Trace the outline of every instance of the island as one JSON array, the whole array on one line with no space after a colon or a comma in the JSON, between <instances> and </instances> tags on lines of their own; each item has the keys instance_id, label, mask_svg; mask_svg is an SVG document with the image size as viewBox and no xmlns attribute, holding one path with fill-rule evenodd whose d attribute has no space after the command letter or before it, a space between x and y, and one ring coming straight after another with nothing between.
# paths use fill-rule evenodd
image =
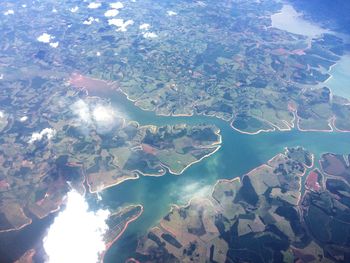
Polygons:
<instances>
[{"instance_id":1,"label":"island","mask_svg":"<svg viewBox=\"0 0 350 263\"><path fill-rule=\"evenodd\" d=\"M350 207L348 200L350 192L350 187L347 176L350 169L348 163L350 155L345 160L343 155L327 154L322 155L320 162L322 171L317 169L310 172L305 183L306 189L304 195L301 195L302 179L307 170L313 167L313 155L301 147L286 149L285 153L276 155L266 163L254 169L241 178L235 178L231 180L219 180L214 187L211 195L204 198L194 198L185 206L174 206L168 214L161 219L159 224L151 229L146 235L140 238L135 255L129 262L291 262L337 262L346 260L349 252L349 239L350 223L349 219ZM316 181L321 184L315 188Z\"/></svg>"}]
</instances>

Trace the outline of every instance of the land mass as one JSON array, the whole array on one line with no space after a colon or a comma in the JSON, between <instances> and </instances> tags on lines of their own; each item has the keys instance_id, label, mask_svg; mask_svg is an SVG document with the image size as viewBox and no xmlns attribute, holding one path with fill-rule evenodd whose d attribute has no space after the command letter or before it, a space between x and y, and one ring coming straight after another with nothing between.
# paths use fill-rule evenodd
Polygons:
<instances>
[{"instance_id":1,"label":"land mass","mask_svg":"<svg viewBox=\"0 0 350 263\"><path fill-rule=\"evenodd\" d=\"M20 74L41 77L48 74L48 68L52 68L51 78L60 77L70 79L71 72L79 72L83 75L118 83L118 89L122 92L141 109L153 111L160 115L189 116L194 114L212 116L225 120L236 130L250 134L278 130L283 131L295 128L307 131L350 131L350 102L333 94L327 87L319 88L321 84L331 77L329 73L330 68L337 63L349 47L343 39L334 34L326 33L312 38L291 33L272 27L271 16L279 11L283 5L278 1L265 1L253 2L245 0L233 0L229 2L198 2L178 1L172 4L172 8L177 10L177 15L173 16L159 15L159 10L166 10L168 3L147 1L133 4L133 8L124 9L123 14L142 24L146 16L152 22L153 26L144 31L135 25L128 27L127 33L121 34L100 11L93 16L100 21L89 25L83 24L84 17L91 16L89 8L80 8L78 13L66 12L61 6L55 14L55 24L75 26L57 28L53 30L55 41L62 39L63 44L53 48L46 44L38 42L36 38L27 38L27 32L32 36L40 35L36 28L29 27L33 24L40 24L41 28L50 28L52 24L52 16L50 12L40 12L40 17L18 16L16 21L25 33L18 35L16 41L18 53L4 52L1 82L6 86L8 81L18 80ZM7 50L12 40L12 26L4 27L2 50ZM40 3L41 10L52 10L51 2ZM23 99L25 103L33 97L25 93ZM2 101L8 104L8 97L4 92ZM146 33L155 34L153 39L145 37ZM11 67L16 68L16 75L12 76ZM8 16L2 23L9 24ZM24 82L16 84L18 89ZM15 7L13 2L9 6Z\"/></svg>"},{"instance_id":2,"label":"land mass","mask_svg":"<svg viewBox=\"0 0 350 263\"><path fill-rule=\"evenodd\" d=\"M31 223L33 217L42 218L59 209L66 194L72 187L84 195L86 189L93 193L123 182L130 179L137 179L140 175L149 176L161 176L168 172L178 175L191 165L214 153L220 148L221 137L217 128L210 125L171 125L158 127L154 126L141 126L136 122L128 119L110 105L108 100L88 95L83 89L78 89L62 79L44 76L40 77L23 76L21 80L13 81L8 79L7 96L13 98L11 106L15 113L1 116L0 121L5 124L1 133L0 158L0 232L18 230ZM33 100L28 100L24 103L18 93L20 89L28 96L33 96ZM41 88L42 97L37 97L37 88ZM101 81L95 83L100 85L103 90L105 82ZM51 90L52 85L58 88L54 91ZM37 109L38 98L41 106Z\"/></svg>"},{"instance_id":3,"label":"land mass","mask_svg":"<svg viewBox=\"0 0 350 263\"><path fill-rule=\"evenodd\" d=\"M108 230L104 235L104 241L106 245L106 249L101 256L101 262L103 262L104 255L113 244L115 242L119 239L126 229L130 223L136 220L140 217L143 212L143 205L131 205L121 209L121 210L110 215L106 222L108 226Z\"/></svg>"},{"instance_id":4,"label":"land mass","mask_svg":"<svg viewBox=\"0 0 350 263\"><path fill-rule=\"evenodd\" d=\"M135 257L129 262L346 262L350 252L350 244L348 239L350 228L350 223L349 219L350 207L348 200L350 195L349 174L349 157L327 153L323 155L320 162L322 170L311 171L305 183L306 189L305 193L301 197L302 179L308 168L313 168L313 156L301 147L288 148L284 154L278 154L265 164L260 166L243 176L242 180L235 178L231 180L219 180L216 184L211 195L205 198L193 198L186 206L174 206L168 214L161 219L160 223L139 240ZM316 180L319 185L315 187L316 182L311 182Z\"/></svg>"},{"instance_id":5,"label":"land mass","mask_svg":"<svg viewBox=\"0 0 350 263\"><path fill-rule=\"evenodd\" d=\"M178 2L173 7L187 15L179 15L169 21L158 15L157 10L163 7L161 3L156 4L146 1L141 5L148 6L145 11L155 24L159 24L164 32L162 36L151 41L142 38L130 43L128 39L121 39L118 46L112 46L104 49L104 53L119 53L122 59L100 56L95 66L89 69L95 77L118 82L119 88L137 106L144 110L154 111L157 115L190 116L196 114L200 115L215 116L230 123L233 129L249 134L279 130L284 131L296 128L302 131L350 131L350 101L334 96L328 87L318 88L321 84L331 77L329 73L330 68L337 63L347 47L343 39L328 33L312 38L294 34L272 27L270 16L283 6L270 1L249 2L236 0L229 2L210 2L198 8L198 3ZM112 60L114 61L115 74L105 74ZM103 37L112 37L112 32L106 30L100 40L95 41L104 43ZM129 10L129 15L137 16L138 10Z\"/></svg>"}]
</instances>

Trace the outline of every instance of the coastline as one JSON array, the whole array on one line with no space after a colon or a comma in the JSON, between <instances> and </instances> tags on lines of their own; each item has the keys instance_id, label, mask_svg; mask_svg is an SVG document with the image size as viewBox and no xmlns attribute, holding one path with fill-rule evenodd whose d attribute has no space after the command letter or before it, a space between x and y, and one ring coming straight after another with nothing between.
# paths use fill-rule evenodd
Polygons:
<instances>
[{"instance_id":1,"label":"coastline","mask_svg":"<svg viewBox=\"0 0 350 263\"><path fill-rule=\"evenodd\" d=\"M176 176L180 175L191 166L216 153L221 147L222 146L218 144L221 144L222 140L222 136L220 134L216 134L219 136L219 140L211 144L212 147L203 147L203 149L215 149L210 153L205 155L199 159L190 163L184 167L181 171L177 172L171 170L171 168L166 165L162 163L159 164L164 168L165 168L160 174L150 174L142 172L139 170L134 170L131 172L135 172L136 176L134 177L129 177L119 180L114 183L106 185L105 185L100 189L96 190L92 190L89 180L86 180L89 189L89 193L96 194L105 190L109 188L120 184L128 180L136 180L140 178L139 174L140 175L144 176L159 177L163 176L167 173L166 172L165 169L169 170L169 173Z\"/></svg>"},{"instance_id":2,"label":"coastline","mask_svg":"<svg viewBox=\"0 0 350 263\"><path fill-rule=\"evenodd\" d=\"M289 128L282 128L266 120L259 118L257 118L266 123L272 127L268 129L261 129L253 132L249 132L241 130L233 126L234 119L232 118L226 120L216 114L209 115L204 113L202 114L198 114L199 116L212 117L219 119L226 122L229 122L229 126L234 130L242 134L251 135L256 135L261 133L274 132L277 130L283 132L287 132L293 130L291 129L296 129L302 132L332 132L336 131L341 132L350 132L350 130L344 130L338 129L334 124L334 130L331 124L332 124L330 119L328 124L331 130L315 129L303 129L299 127L300 118L297 114L297 108L289 111L294 114L290 124L287 120L280 120ZM157 113L156 109L155 111L143 108L138 106L134 103L136 100L129 99L127 93L123 91L119 88L118 90L125 95L127 99L131 102L133 102L135 106L145 111L154 112L157 116L176 117L190 117L198 115L194 113L190 114L170 114ZM294 124L296 121L296 125Z\"/></svg>"},{"instance_id":3,"label":"coastline","mask_svg":"<svg viewBox=\"0 0 350 263\"><path fill-rule=\"evenodd\" d=\"M180 175L191 166L194 164L199 162L215 153L221 148L221 144L220 146L212 147L214 149L215 149L214 151L210 153L205 155L199 159L190 163L181 170L182 171L176 172L174 171L166 165L164 164L160 164L163 166L167 169L168 169L169 173L170 173L177 176ZM212 148L207 148L207 149L211 149Z\"/></svg>"},{"instance_id":4,"label":"coastline","mask_svg":"<svg viewBox=\"0 0 350 263\"><path fill-rule=\"evenodd\" d=\"M207 114L203 113L199 114L193 112L186 114L185 113L179 114L168 113L168 114L163 113L159 113L156 108L150 109L144 108L137 104L138 99L131 99L126 91L121 88L116 81L110 81L99 79L89 76L80 76L91 79L95 81L100 81L113 90L122 94L129 101L136 107L144 111L150 112L154 112L156 116L175 117L192 117L197 115L200 116L211 117L219 119L229 123L229 126L234 130L240 133L248 135L256 135L265 132L274 132L277 130L282 132L287 131L291 131L292 129L296 129L302 132L331 132L335 131L344 132L350 132L350 130L345 130L335 129L329 124L331 130L315 129L302 129L299 125L300 119L297 113L297 108L289 109L289 111L293 114L293 118L291 121L291 123L286 120L281 120L288 128L282 128L274 124L267 120L256 117L261 121L269 125L272 128L264 129L260 129L256 131L249 132L241 130L238 128L234 127L233 123L235 118L233 113L231 118L226 119L222 117L217 114ZM329 74L331 70L339 61L337 61L329 67L331 69L327 71ZM330 78L334 75L330 74L330 77L326 80L320 83L326 84L329 78ZM332 97L332 91L330 88L331 95ZM71 84L70 80L67 81ZM296 120L296 126L294 123ZM85 87L81 87L85 89Z\"/></svg>"},{"instance_id":5,"label":"coastline","mask_svg":"<svg viewBox=\"0 0 350 263\"><path fill-rule=\"evenodd\" d=\"M273 168L270 163L276 158L283 157L287 158L286 152L284 153L279 153L272 157L265 163L251 170L240 177L235 177L231 179L221 179L217 180L212 189L211 193L206 195L207 196L199 197L193 196L185 205L172 204L169 210L166 215L170 214L176 209L187 208L195 202L199 204L203 203L207 203L211 207L215 213L220 213L221 209L223 208L217 200L213 196L214 191L218 184L222 182L226 182L230 183L235 182L241 183L242 178L251 174L259 173L259 170L265 167ZM168 233L176 238L179 233L174 232L173 229L163 224L162 220L154 226L150 227L147 231L148 232L159 229L163 232ZM305 169L302 173L296 173L300 178L304 176L307 172L307 168L312 168L314 164L314 154L311 155L312 160L312 164L308 165L301 163ZM302 196L300 191L301 189L301 181L297 190L300 194L295 197L295 206L298 207ZM140 262L134 258L127 258L126 262L135 263ZM140 245L141 239L138 239L138 243L137 248ZM287 148L284 149L287 151Z\"/></svg>"},{"instance_id":6,"label":"coastline","mask_svg":"<svg viewBox=\"0 0 350 263\"><path fill-rule=\"evenodd\" d=\"M273 166L271 166L271 162L276 158L280 156L281 157L287 157L286 153L287 149L287 146L284 153L279 153L275 155L274 156L264 163L250 170L246 173L240 176L235 177L231 179L222 179L216 180L215 184L212 186L212 190L209 196L205 197L192 197L187 203L183 205L171 204L171 208L172 207L169 211L170 214L174 208L178 208L187 207L191 204L192 201L196 199L201 200L206 200L208 201L215 207L213 204L211 199L215 200L212 196L216 186L220 183L222 182L226 182L231 183L237 181L241 183L244 177L255 173L261 169L265 167L273 168ZM299 177L303 177L306 173L308 169L310 169L314 167L314 161L315 155L311 153L312 162L308 167L306 164L302 164L305 169L303 173L298 174ZM299 187L300 188L301 188L301 183Z\"/></svg>"},{"instance_id":7,"label":"coastline","mask_svg":"<svg viewBox=\"0 0 350 263\"><path fill-rule=\"evenodd\" d=\"M320 171L325 175L330 178L333 178L343 180L345 183L344 178L340 178L337 176L332 175L328 173L323 169L322 162L322 156L328 154L336 154L331 152L330 152L326 152L321 154L321 158L319 160ZM343 158L345 163L347 164L347 161L345 157L347 157L343 154L341 154Z\"/></svg>"},{"instance_id":8,"label":"coastline","mask_svg":"<svg viewBox=\"0 0 350 263\"><path fill-rule=\"evenodd\" d=\"M104 257L105 255L113 244L121 237L128 227L129 224L136 220L143 214L144 208L142 205L138 204L139 205L131 205L126 207L125 209L129 208L130 207L140 207L141 211L135 216L128 220L121 231L113 240L106 244L106 247L103 253L102 253L100 262L103 263L104 261Z\"/></svg>"},{"instance_id":9,"label":"coastline","mask_svg":"<svg viewBox=\"0 0 350 263\"><path fill-rule=\"evenodd\" d=\"M218 140L214 142L210 145L201 147L203 149L214 149L214 151L205 155L199 159L190 163L181 170L182 171L176 172L170 169L167 165L163 164L160 165L164 166L167 170L168 168L169 173L170 173L174 175L180 175L187 169L194 164L197 163L210 156L217 152L221 147L222 139L222 135L219 133L222 132L218 128L216 132L215 130L215 134L218 136Z\"/></svg>"},{"instance_id":10,"label":"coastline","mask_svg":"<svg viewBox=\"0 0 350 263\"><path fill-rule=\"evenodd\" d=\"M62 199L59 205L54 209L52 209L46 212L45 215L40 215L32 213L37 219L43 219L47 217L49 215L56 212L60 211L63 203L65 202L66 194L65 194ZM23 208L21 208L21 212L23 216L29 219L30 220L26 223L20 226L20 227L3 230L0 231L0 233L4 233L13 231L17 231L21 230L27 226L32 224L33 220L33 219L29 217L24 213ZM85 195L86 192L86 188L84 184L86 182L86 178L84 172L82 174L82 178L83 180L79 182L81 186L81 190L83 190L82 194L77 187L73 187L68 181L66 182L71 189L76 189L80 194Z\"/></svg>"},{"instance_id":11,"label":"coastline","mask_svg":"<svg viewBox=\"0 0 350 263\"><path fill-rule=\"evenodd\" d=\"M88 189L91 194L96 194L105 190L109 188L120 184L128 180L135 180L139 179L139 175L137 173L135 177L129 177L118 180L111 184L105 185L100 189L94 190L91 189L91 186L87 179L87 184L89 189Z\"/></svg>"},{"instance_id":12,"label":"coastline","mask_svg":"<svg viewBox=\"0 0 350 263\"><path fill-rule=\"evenodd\" d=\"M26 216L23 210L23 208L21 208L21 212L24 217L28 219L27 222L17 227L9 228L10 229L1 230L0 233L5 233L14 231L18 231L22 229L31 224L32 224L33 221L32 218Z\"/></svg>"},{"instance_id":13,"label":"coastline","mask_svg":"<svg viewBox=\"0 0 350 263\"><path fill-rule=\"evenodd\" d=\"M309 171L311 172L314 170L315 170L319 171L322 176L321 184L320 185L321 189L326 189L326 184L325 186L326 180L324 179L328 178L340 180L347 184L346 180L344 178L340 178L337 176L331 175L324 171L322 164L322 161L323 155L328 154L335 154L332 152L322 152L318 161L318 166L315 166L309 167L309 169L314 168L313 170ZM302 200L307 193L310 192L314 192L314 190L309 188L305 186L305 190L303 194L300 199ZM302 214L301 210L303 209L299 207L298 208L299 212ZM345 162L346 164L346 159L344 154L341 155L343 156ZM300 202L297 204L301 206Z\"/></svg>"},{"instance_id":14,"label":"coastline","mask_svg":"<svg viewBox=\"0 0 350 263\"><path fill-rule=\"evenodd\" d=\"M137 175L134 177L128 177L118 180L112 184L104 185L101 189L93 190L89 181L87 178L85 180L87 184L89 189L88 189L90 193L97 193L106 190L106 189L120 184L128 180L135 180L140 178L140 175L145 176L160 177L166 174L166 170L168 170L170 174L176 175L180 175L192 165L200 162L204 159L212 155L218 151L221 147L222 139L221 131L218 127L215 131L216 136L218 137L217 141L215 141L211 144L207 146L203 146L199 148L211 150L212 149L214 150L213 151L203 156L199 159L192 162L191 162L178 172L173 170L165 164L161 162L160 161L160 166L165 169L164 170L158 174L150 174L142 172L139 170L131 170ZM151 125L140 126L138 122L136 121L132 121L135 122L139 127L143 127L153 129L157 128L157 126Z\"/></svg>"}]
</instances>

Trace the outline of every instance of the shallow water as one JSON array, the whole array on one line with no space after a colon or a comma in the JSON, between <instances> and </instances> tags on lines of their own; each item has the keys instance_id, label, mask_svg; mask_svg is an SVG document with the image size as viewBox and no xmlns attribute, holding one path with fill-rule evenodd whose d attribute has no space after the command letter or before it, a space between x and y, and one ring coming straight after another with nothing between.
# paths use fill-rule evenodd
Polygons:
<instances>
[{"instance_id":1,"label":"shallow water","mask_svg":"<svg viewBox=\"0 0 350 263\"><path fill-rule=\"evenodd\" d=\"M345 54L347 55L342 56L340 60L332 68L329 73L333 76L326 82L327 86L331 88L333 94L344 97L350 100L350 54Z\"/></svg>"},{"instance_id":2,"label":"shallow water","mask_svg":"<svg viewBox=\"0 0 350 263\"><path fill-rule=\"evenodd\" d=\"M314 37L321 34L325 33L330 31L325 29L302 18L302 14L298 13L293 6L289 5L284 5L279 13L273 14L271 17L272 23L272 27L287 31L291 33L298 34L310 37Z\"/></svg>"},{"instance_id":3,"label":"shallow water","mask_svg":"<svg viewBox=\"0 0 350 263\"><path fill-rule=\"evenodd\" d=\"M292 5L283 5L281 12L271 15L272 27L273 27L293 33L303 35L309 37L315 37L321 34L326 33L335 33L329 30L323 28L316 24L304 19L302 16L302 14L297 12ZM322 87L326 85L331 88L334 94L350 99L350 53L342 56L340 60L331 69L328 73L333 76L324 83L320 83L317 87ZM347 43L349 43L350 39L349 35L341 34L336 34L338 36L342 38Z\"/></svg>"}]
</instances>

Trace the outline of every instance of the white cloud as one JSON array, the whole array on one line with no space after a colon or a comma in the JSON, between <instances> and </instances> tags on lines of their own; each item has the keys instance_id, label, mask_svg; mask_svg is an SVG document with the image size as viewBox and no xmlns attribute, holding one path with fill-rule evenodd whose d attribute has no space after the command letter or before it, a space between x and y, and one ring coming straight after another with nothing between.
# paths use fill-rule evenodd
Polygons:
<instances>
[{"instance_id":1,"label":"white cloud","mask_svg":"<svg viewBox=\"0 0 350 263\"><path fill-rule=\"evenodd\" d=\"M0 74L0 79L1 81L4 77L4 74Z\"/></svg>"},{"instance_id":2,"label":"white cloud","mask_svg":"<svg viewBox=\"0 0 350 263\"><path fill-rule=\"evenodd\" d=\"M54 48L57 48L59 44L59 42L51 42L49 45Z\"/></svg>"},{"instance_id":3,"label":"white cloud","mask_svg":"<svg viewBox=\"0 0 350 263\"><path fill-rule=\"evenodd\" d=\"M89 17L88 19L83 22L83 24L88 25L90 25L94 22L99 22L99 18Z\"/></svg>"},{"instance_id":4,"label":"white cloud","mask_svg":"<svg viewBox=\"0 0 350 263\"><path fill-rule=\"evenodd\" d=\"M4 118L5 117L5 113L1 111L0 112L0 118Z\"/></svg>"},{"instance_id":5,"label":"white cloud","mask_svg":"<svg viewBox=\"0 0 350 263\"><path fill-rule=\"evenodd\" d=\"M120 12L116 9L110 9L112 10L108 10L104 13L105 17L114 17L118 15L119 13Z\"/></svg>"},{"instance_id":6,"label":"white cloud","mask_svg":"<svg viewBox=\"0 0 350 263\"><path fill-rule=\"evenodd\" d=\"M125 32L127 30L127 26L134 24L134 21L132 20L128 20L124 22L124 20L122 19L117 19L113 18L115 19L109 19L108 22L109 25L113 25L117 27L117 31L120 31Z\"/></svg>"},{"instance_id":7,"label":"white cloud","mask_svg":"<svg viewBox=\"0 0 350 263\"><path fill-rule=\"evenodd\" d=\"M92 123L89 106L82 100L78 100L78 101L74 103L71 107L72 110L74 114L78 116L80 120L89 124Z\"/></svg>"},{"instance_id":8,"label":"white cloud","mask_svg":"<svg viewBox=\"0 0 350 263\"><path fill-rule=\"evenodd\" d=\"M123 27L122 27L116 31L126 31L126 27L130 25L133 25L134 23L134 21L132 20L126 20L128 21L124 22Z\"/></svg>"},{"instance_id":9,"label":"white cloud","mask_svg":"<svg viewBox=\"0 0 350 263\"><path fill-rule=\"evenodd\" d=\"M91 25L92 23L92 21L88 19L89 20L86 20L82 23L85 25Z\"/></svg>"},{"instance_id":10,"label":"white cloud","mask_svg":"<svg viewBox=\"0 0 350 263\"><path fill-rule=\"evenodd\" d=\"M91 263L95 263L99 261L99 255L106 249L103 237L104 234L108 228L106 221L109 215L108 210L98 210L97 212L89 211L88 204L82 195L73 190L74 191L68 192L66 208L58 214L53 223L50 227L46 236L43 241L43 245L48 258L47 262L54 263L74 263L78 262Z\"/></svg>"},{"instance_id":11,"label":"white cloud","mask_svg":"<svg viewBox=\"0 0 350 263\"><path fill-rule=\"evenodd\" d=\"M58 47L59 43L58 41L54 42L51 41L54 39L55 39L55 37L50 35L51 34L44 33L38 37L37 40L40 42L45 43L50 45L51 47L56 48Z\"/></svg>"},{"instance_id":12,"label":"white cloud","mask_svg":"<svg viewBox=\"0 0 350 263\"><path fill-rule=\"evenodd\" d=\"M77 6L74 7L69 9L70 11L70 12L74 13L78 11L79 7Z\"/></svg>"},{"instance_id":13,"label":"white cloud","mask_svg":"<svg viewBox=\"0 0 350 263\"><path fill-rule=\"evenodd\" d=\"M10 15L14 15L14 10L11 9L4 12L4 14L5 16Z\"/></svg>"},{"instance_id":14,"label":"white cloud","mask_svg":"<svg viewBox=\"0 0 350 263\"><path fill-rule=\"evenodd\" d=\"M180 189L180 190L174 186L170 190L170 194L174 196L178 199L180 203L187 203L190 199L195 198L208 197L210 194L212 190L212 186L211 185L207 185L203 183L195 181L192 181L188 180L188 182L184 185L186 186Z\"/></svg>"},{"instance_id":15,"label":"white cloud","mask_svg":"<svg viewBox=\"0 0 350 263\"><path fill-rule=\"evenodd\" d=\"M121 27L122 26L124 22L123 23L123 19L109 19L108 22L109 25L113 25L119 27Z\"/></svg>"},{"instance_id":16,"label":"white cloud","mask_svg":"<svg viewBox=\"0 0 350 263\"><path fill-rule=\"evenodd\" d=\"M86 102L82 100L78 100L78 101L74 103L71 107L72 112L78 117L78 122L82 122L82 123L96 128L98 132L105 133L103 132L108 132L112 129L118 124L120 123L121 114L116 109L111 106L107 105L97 104L90 105L86 103Z\"/></svg>"},{"instance_id":17,"label":"white cloud","mask_svg":"<svg viewBox=\"0 0 350 263\"><path fill-rule=\"evenodd\" d=\"M107 126L113 125L117 116L116 117L116 113L111 107L99 105L100 106L97 106L93 109L92 114L93 118L97 124Z\"/></svg>"},{"instance_id":18,"label":"white cloud","mask_svg":"<svg viewBox=\"0 0 350 263\"><path fill-rule=\"evenodd\" d=\"M55 136L56 132L54 129L49 128L45 128L40 132L34 132L31 137L29 141L29 143L33 143L33 142L42 140L45 137L49 140L53 137Z\"/></svg>"},{"instance_id":19,"label":"white cloud","mask_svg":"<svg viewBox=\"0 0 350 263\"><path fill-rule=\"evenodd\" d=\"M167 11L167 15L170 16L175 16L178 14L176 12L172 11Z\"/></svg>"},{"instance_id":20,"label":"white cloud","mask_svg":"<svg viewBox=\"0 0 350 263\"><path fill-rule=\"evenodd\" d=\"M46 43L50 43L50 42L53 38L50 34L44 33L37 38L37 39L39 42Z\"/></svg>"},{"instance_id":21,"label":"white cloud","mask_svg":"<svg viewBox=\"0 0 350 263\"><path fill-rule=\"evenodd\" d=\"M149 30L150 26L150 24L146 23L144 23L140 25L139 28L141 30Z\"/></svg>"},{"instance_id":22,"label":"white cloud","mask_svg":"<svg viewBox=\"0 0 350 263\"><path fill-rule=\"evenodd\" d=\"M201 1L197 1L196 3L198 6L203 7L207 6L207 4Z\"/></svg>"},{"instance_id":23,"label":"white cloud","mask_svg":"<svg viewBox=\"0 0 350 263\"><path fill-rule=\"evenodd\" d=\"M28 117L26 116L22 116L19 120L21 121L19 122L24 122L28 120Z\"/></svg>"},{"instance_id":24,"label":"white cloud","mask_svg":"<svg viewBox=\"0 0 350 263\"><path fill-rule=\"evenodd\" d=\"M156 38L159 36L153 32L145 32L144 34L143 32L143 37L149 39Z\"/></svg>"},{"instance_id":25,"label":"white cloud","mask_svg":"<svg viewBox=\"0 0 350 263\"><path fill-rule=\"evenodd\" d=\"M117 3L111 3L110 6L111 8L116 9L120 9L124 7L123 3L119 2L115 2Z\"/></svg>"},{"instance_id":26,"label":"white cloud","mask_svg":"<svg viewBox=\"0 0 350 263\"><path fill-rule=\"evenodd\" d=\"M88 8L92 9L96 9L100 7L101 5L101 3L93 2L89 4L88 7Z\"/></svg>"}]
</instances>

